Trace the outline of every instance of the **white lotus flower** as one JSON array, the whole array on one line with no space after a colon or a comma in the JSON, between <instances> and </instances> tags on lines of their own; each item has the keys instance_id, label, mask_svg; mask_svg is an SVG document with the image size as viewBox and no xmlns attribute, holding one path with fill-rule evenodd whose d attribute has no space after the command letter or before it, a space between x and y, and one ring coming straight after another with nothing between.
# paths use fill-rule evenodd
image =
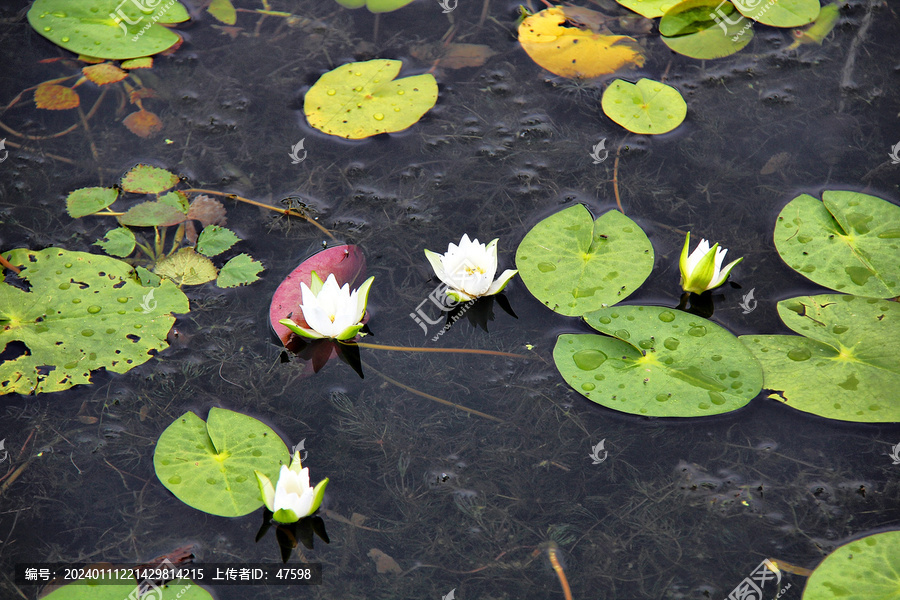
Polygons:
<instances>
[{"instance_id":1,"label":"white lotus flower","mask_svg":"<svg viewBox=\"0 0 900 600\"><path fill-rule=\"evenodd\" d=\"M292 523L313 514L320 507L324 494L324 490L328 483L328 478L321 481L314 488L310 486L309 468L302 468L299 451L296 451L290 466L282 465L277 483L274 487L268 477L259 471L255 471L263 501L268 509L273 513L273 520L282 523Z\"/></svg>"},{"instance_id":2,"label":"white lotus flower","mask_svg":"<svg viewBox=\"0 0 900 600\"><path fill-rule=\"evenodd\" d=\"M448 286L447 295L459 302L468 301L479 297L493 295L501 292L518 270L506 270L494 281L494 276L497 270L497 238L485 246L476 239L470 240L467 234L464 234L458 246L450 242L447 253L441 255L426 249L425 254L439 279Z\"/></svg>"},{"instance_id":3,"label":"white lotus flower","mask_svg":"<svg viewBox=\"0 0 900 600\"><path fill-rule=\"evenodd\" d=\"M743 257L731 262L723 270L721 267L727 250L719 247L718 242L711 247L706 239L702 239L695 250L689 255L690 232L688 232L679 262L679 266L681 274L681 285L685 291L699 294L718 287L724 283L733 267L743 260Z\"/></svg>"},{"instance_id":4,"label":"white lotus flower","mask_svg":"<svg viewBox=\"0 0 900 600\"><path fill-rule=\"evenodd\" d=\"M349 284L339 287L333 273L323 283L316 272L312 272L311 287L301 282L301 301L300 309L309 328L302 327L290 319L283 319L278 322L300 336L314 339L329 338L340 340L354 339L363 325L362 321L366 311L368 293L374 277L370 277L356 290L350 291Z\"/></svg>"}]
</instances>

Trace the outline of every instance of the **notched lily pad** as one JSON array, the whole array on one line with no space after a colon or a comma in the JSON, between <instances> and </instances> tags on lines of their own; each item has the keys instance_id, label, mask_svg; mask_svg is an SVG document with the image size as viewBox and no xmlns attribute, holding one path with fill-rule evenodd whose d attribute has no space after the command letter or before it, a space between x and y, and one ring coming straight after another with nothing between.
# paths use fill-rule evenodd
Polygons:
<instances>
[{"instance_id":1,"label":"notched lily pad","mask_svg":"<svg viewBox=\"0 0 900 600\"><path fill-rule=\"evenodd\" d=\"M861 422L900 422L900 405L896 400L900 382L900 347L895 341L900 338L900 304L887 300L840 294L824 294L787 299L778 303L778 312L785 324L801 336L779 335L744 335L740 339L763 365L766 389L774 390L768 397L786 402L788 406L828 418Z\"/></svg>"},{"instance_id":2,"label":"notched lily pad","mask_svg":"<svg viewBox=\"0 0 900 600\"><path fill-rule=\"evenodd\" d=\"M173 255L166 258L159 262L154 269L155 274L171 279L179 285L199 285L216 279L218 273L216 268L210 259L197 253L191 248L182 248Z\"/></svg>"},{"instance_id":3,"label":"notched lily pad","mask_svg":"<svg viewBox=\"0 0 900 600\"><path fill-rule=\"evenodd\" d=\"M675 129L684 121L687 111L687 105L680 93L674 88L660 82L644 78L634 84L618 79L612 82L603 93L601 102L604 113L615 122L631 132L642 134L663 134Z\"/></svg>"},{"instance_id":4,"label":"notched lily pad","mask_svg":"<svg viewBox=\"0 0 900 600\"><path fill-rule=\"evenodd\" d=\"M555 312L569 316L576 316L623 301L644 282L652 270L654 255L652 246L641 228L632 220L618 211L612 210L594 220L585 205L577 205L554 214L535 225L527 234L517 249L516 263L519 274L531 293Z\"/></svg>"}]
</instances>

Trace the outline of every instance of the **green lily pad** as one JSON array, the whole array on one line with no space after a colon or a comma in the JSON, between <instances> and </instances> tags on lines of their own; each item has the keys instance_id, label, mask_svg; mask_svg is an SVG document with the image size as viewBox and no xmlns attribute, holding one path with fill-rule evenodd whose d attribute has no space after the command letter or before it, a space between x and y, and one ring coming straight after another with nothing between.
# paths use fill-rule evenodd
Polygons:
<instances>
[{"instance_id":1,"label":"green lily pad","mask_svg":"<svg viewBox=\"0 0 900 600\"><path fill-rule=\"evenodd\" d=\"M346 8L355 9L366 6L370 12L375 13L391 12L407 5L414 0L336 0L337 3Z\"/></svg>"},{"instance_id":2,"label":"green lily pad","mask_svg":"<svg viewBox=\"0 0 900 600\"><path fill-rule=\"evenodd\" d=\"M102 368L121 374L149 360L152 355L168 346L165 339L175 320L173 313L188 313L188 298L174 285L168 281L155 288L142 286L131 277L131 266L114 258L53 248L36 252L18 248L6 255L10 262L24 267L21 275L31 286L28 292L8 284L0 284L0 349L16 340L27 346L28 353L0 364L0 394L15 392L25 394L65 390L75 385L91 383L90 372Z\"/></svg>"},{"instance_id":3,"label":"green lily pad","mask_svg":"<svg viewBox=\"0 0 900 600\"><path fill-rule=\"evenodd\" d=\"M123 214L117 217L120 224L130 226L148 227L153 226L170 226L184 222L187 218L186 213L168 203L157 201L150 201L135 205Z\"/></svg>"},{"instance_id":4,"label":"green lily pad","mask_svg":"<svg viewBox=\"0 0 900 600\"><path fill-rule=\"evenodd\" d=\"M770 2L766 0L732 0L733 5L744 16L765 25L786 28L799 27L813 22L819 14L821 8L819 0L777 0L777 2Z\"/></svg>"},{"instance_id":5,"label":"green lily pad","mask_svg":"<svg viewBox=\"0 0 900 600\"><path fill-rule=\"evenodd\" d=\"M668 10L683 0L616 0L618 4L627 8L647 18L653 19L663 16L667 10Z\"/></svg>"},{"instance_id":6,"label":"green lily pad","mask_svg":"<svg viewBox=\"0 0 900 600\"><path fill-rule=\"evenodd\" d=\"M740 338L762 364L765 375L764 388L774 391L768 397L784 401L793 408L833 419L862 422L900 422L900 405L896 401L896 390L900 388L900 346L895 342L900 336L900 304L886 300L839 294L824 294L786 299L778 303L778 313L786 325L802 336L780 335L745 335Z\"/></svg>"},{"instance_id":7,"label":"green lily pad","mask_svg":"<svg viewBox=\"0 0 900 600\"><path fill-rule=\"evenodd\" d=\"M583 317L590 326L612 337L588 334L561 334L554 349L554 362L567 383L580 393L598 404L627 413L660 417L689 417L715 415L738 409L754 398L762 387L763 377L760 365L734 335L712 322L678 310L647 306L619 306L589 313Z\"/></svg>"},{"instance_id":8,"label":"green lily pad","mask_svg":"<svg viewBox=\"0 0 900 600\"><path fill-rule=\"evenodd\" d=\"M742 16L731 2L716 0L687 0L672 7L660 20L661 39L671 49L679 54L698 59L714 59L729 56L743 49L753 37L752 21Z\"/></svg>"},{"instance_id":9,"label":"green lily pad","mask_svg":"<svg viewBox=\"0 0 900 600\"><path fill-rule=\"evenodd\" d=\"M838 547L819 564L809 578L803 592L802 600L894 600L900 597L900 531L889 531L867 536Z\"/></svg>"},{"instance_id":10,"label":"green lily pad","mask_svg":"<svg viewBox=\"0 0 900 600\"><path fill-rule=\"evenodd\" d=\"M164 169L143 164L138 164L122 177L121 186L124 191L132 193L151 194L159 194L175 186L179 181L178 176Z\"/></svg>"},{"instance_id":11,"label":"green lily pad","mask_svg":"<svg viewBox=\"0 0 900 600\"><path fill-rule=\"evenodd\" d=\"M129 574L115 575L115 582L111 582L109 577L102 579L92 579L86 578L75 583L69 584L56 589L41 598L43 600L125 600L133 598L137 598L136 583L130 583L118 582L119 579L127 579ZM177 579L151 589L142 597L146 600L213 600L211 594L189 579Z\"/></svg>"},{"instance_id":12,"label":"green lily pad","mask_svg":"<svg viewBox=\"0 0 900 600\"><path fill-rule=\"evenodd\" d=\"M822 202L806 194L797 197L787 204L778 216L774 234L776 248L786 264L814 282L834 290L871 297L887 298L900 296L900 207L874 196L848 191L824 191Z\"/></svg>"},{"instance_id":13,"label":"green lily pad","mask_svg":"<svg viewBox=\"0 0 900 600\"><path fill-rule=\"evenodd\" d=\"M224 227L213 225L209 225L203 229L197 241L197 251L206 256L210 257L218 255L232 247L240 239L232 231Z\"/></svg>"},{"instance_id":14,"label":"green lily pad","mask_svg":"<svg viewBox=\"0 0 900 600\"><path fill-rule=\"evenodd\" d=\"M190 17L184 6L177 2L171 4L166 0L123 1L119 0L35 0L27 15L30 24L39 33L54 43L77 54L106 59L125 59L148 56L164 51L179 42L179 36L162 25L187 21ZM140 6L148 7L145 13Z\"/></svg>"},{"instance_id":15,"label":"green lily pad","mask_svg":"<svg viewBox=\"0 0 900 600\"><path fill-rule=\"evenodd\" d=\"M626 298L644 282L651 272L654 259L653 247L640 227L629 218L618 211L612 210L594 220L585 205L576 205L559 212L541 221L528 232L517 249L516 264L520 276L531 293L554 311L567 316L579 316L591 311L618 303Z\"/></svg>"},{"instance_id":16,"label":"green lily pad","mask_svg":"<svg viewBox=\"0 0 900 600\"><path fill-rule=\"evenodd\" d=\"M118 195L118 191L114 188L89 187L76 190L72 192L67 196L66 205L68 214L73 218L78 218L97 213L114 203Z\"/></svg>"},{"instance_id":17,"label":"green lily pad","mask_svg":"<svg viewBox=\"0 0 900 600\"><path fill-rule=\"evenodd\" d=\"M383 133L400 131L413 125L436 103L438 91L437 84L433 76L427 73L395 80L402 65L401 61L378 59L364 62L348 63L324 74L307 92L304 103L304 111L310 125L326 133L350 139L360 139Z\"/></svg>"},{"instance_id":18,"label":"green lily pad","mask_svg":"<svg viewBox=\"0 0 900 600\"><path fill-rule=\"evenodd\" d=\"M252 259L248 254L240 254L227 262L222 268L216 281L216 285L221 288L226 288L244 285L255 282L259 279L258 273L265 269L261 262Z\"/></svg>"},{"instance_id":19,"label":"green lily pad","mask_svg":"<svg viewBox=\"0 0 900 600\"><path fill-rule=\"evenodd\" d=\"M686 103L680 93L674 88L660 82L644 78L633 84L620 79L613 81L604 92L601 101L603 111L612 120L629 131L640 134L661 134L673 130L683 122L687 111Z\"/></svg>"},{"instance_id":20,"label":"green lily pad","mask_svg":"<svg viewBox=\"0 0 900 600\"><path fill-rule=\"evenodd\" d=\"M218 273L216 268L209 258L199 254L192 248L182 248L173 255L162 260L153 268L156 274L173 280L179 285L199 285L216 279Z\"/></svg>"},{"instance_id":21,"label":"green lily pad","mask_svg":"<svg viewBox=\"0 0 900 600\"><path fill-rule=\"evenodd\" d=\"M219 408L211 408L207 423L191 411L177 419L160 435L154 454L154 469L162 484L183 502L198 510L220 516L235 517L249 514L263 505L254 469L262 472L273 481L277 481L281 465L290 462L289 450L277 434L265 424L249 416Z\"/></svg>"},{"instance_id":22,"label":"green lily pad","mask_svg":"<svg viewBox=\"0 0 900 600\"><path fill-rule=\"evenodd\" d=\"M120 227L107 232L104 239L99 240L94 244L101 247L107 254L120 257L125 257L131 254L135 247L136 243L134 233L126 227Z\"/></svg>"}]
</instances>

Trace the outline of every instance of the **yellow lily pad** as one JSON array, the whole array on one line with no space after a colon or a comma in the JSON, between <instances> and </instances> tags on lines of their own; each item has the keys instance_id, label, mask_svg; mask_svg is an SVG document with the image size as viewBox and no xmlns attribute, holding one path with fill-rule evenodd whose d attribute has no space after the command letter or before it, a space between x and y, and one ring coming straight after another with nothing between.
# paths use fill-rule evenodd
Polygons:
<instances>
[{"instance_id":1,"label":"yellow lily pad","mask_svg":"<svg viewBox=\"0 0 900 600\"><path fill-rule=\"evenodd\" d=\"M401 61L382 59L346 64L324 74L307 92L304 104L304 112L311 126L328 134L350 139L361 139L379 134L404 130L414 124L436 103L438 90L436 81L431 74L423 74L399 79L395 79L402 65Z\"/></svg>"},{"instance_id":2,"label":"yellow lily pad","mask_svg":"<svg viewBox=\"0 0 900 600\"><path fill-rule=\"evenodd\" d=\"M645 59L642 50L634 38L627 36L602 34L591 29L580 20L567 14L565 8L557 6L543 10L525 18L518 28L518 38L523 48L534 61L543 68L559 76L571 78L592 78L612 73L624 68L643 66Z\"/></svg>"}]
</instances>

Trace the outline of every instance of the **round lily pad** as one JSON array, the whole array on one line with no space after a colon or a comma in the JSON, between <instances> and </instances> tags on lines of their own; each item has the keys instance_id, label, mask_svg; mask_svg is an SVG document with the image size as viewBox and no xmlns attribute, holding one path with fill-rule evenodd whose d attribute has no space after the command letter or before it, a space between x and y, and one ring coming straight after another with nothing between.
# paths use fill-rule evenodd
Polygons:
<instances>
[{"instance_id":1,"label":"round lily pad","mask_svg":"<svg viewBox=\"0 0 900 600\"><path fill-rule=\"evenodd\" d=\"M27 13L28 21L36 31L56 44L77 54L106 59L125 59L148 56L164 51L179 42L180 37L162 25L187 21L190 17L184 6L177 2L171 3L166 0L77 0L36 0Z\"/></svg>"},{"instance_id":2,"label":"round lily pad","mask_svg":"<svg viewBox=\"0 0 900 600\"><path fill-rule=\"evenodd\" d=\"M838 547L821 562L812 573L803 591L803 600L856 600L893 599L900 598L900 531L890 531L867 536Z\"/></svg>"},{"instance_id":3,"label":"round lily pad","mask_svg":"<svg viewBox=\"0 0 900 600\"><path fill-rule=\"evenodd\" d=\"M354 9L360 8L364 6L372 13L377 13L390 12L406 6L414 0L336 0L338 4L347 8Z\"/></svg>"},{"instance_id":4,"label":"round lily pad","mask_svg":"<svg viewBox=\"0 0 900 600\"><path fill-rule=\"evenodd\" d=\"M818 17L821 8L819 0L780 0L773 2L766 0L731 0L736 9L744 16L765 25L787 28L797 27L811 23Z\"/></svg>"},{"instance_id":5,"label":"round lily pad","mask_svg":"<svg viewBox=\"0 0 900 600\"><path fill-rule=\"evenodd\" d=\"M586 207L579 204L559 212L541 221L531 229L519 245L516 255L516 266L523 281L533 295L554 311L569 316L576 316L623 301L644 282L652 270L654 258L652 245L640 227L632 220L618 211L612 210L594 220Z\"/></svg>"},{"instance_id":6,"label":"round lily pad","mask_svg":"<svg viewBox=\"0 0 900 600\"><path fill-rule=\"evenodd\" d=\"M786 264L814 282L832 289L853 294L883 298L900 297L900 207L876 197L851 191L825 191L821 202L805 193L789 202L778 216L774 232L775 246Z\"/></svg>"},{"instance_id":7,"label":"round lily pad","mask_svg":"<svg viewBox=\"0 0 900 600\"><path fill-rule=\"evenodd\" d=\"M897 391L900 387L900 347L895 341L900 338L900 304L886 300L848 295L824 294L787 299L778 303L778 312L785 324L800 335L745 335L740 338L762 364L765 375L764 387L772 391L768 397L783 401L793 408L833 419L862 422L900 422L900 404L896 403Z\"/></svg>"},{"instance_id":8,"label":"round lily pad","mask_svg":"<svg viewBox=\"0 0 900 600\"><path fill-rule=\"evenodd\" d=\"M377 59L369 61L346 64L324 74L307 92L304 103L304 111L310 125L326 133L350 139L360 139L383 133L400 131L413 125L436 103L438 91L437 84L433 76L427 73L395 80L403 63L396 60Z\"/></svg>"},{"instance_id":9,"label":"round lily pad","mask_svg":"<svg viewBox=\"0 0 900 600\"><path fill-rule=\"evenodd\" d=\"M28 292L6 283L0 284L0 350L15 340L27 346L28 353L0 363L0 394L15 392L27 394L65 390L75 385L91 383L91 371L103 368L121 374L149 360L153 354L167 347L165 339L175 320L173 313L188 313L188 298L171 282L164 282L158 287L144 287L131 277L131 265L110 257L52 248L35 252L20 248L6 254L12 264L23 267L21 276L31 286Z\"/></svg>"},{"instance_id":10,"label":"round lily pad","mask_svg":"<svg viewBox=\"0 0 900 600\"><path fill-rule=\"evenodd\" d=\"M719 0L687 0L670 8L661 19L659 25L662 41L671 49L679 54L698 59L714 59L728 56L742 50L753 37L752 21L742 16L731 2Z\"/></svg>"},{"instance_id":11,"label":"round lily pad","mask_svg":"<svg viewBox=\"0 0 900 600\"><path fill-rule=\"evenodd\" d=\"M554 362L566 381L577 391L598 404L627 413L659 417L686 417L705 416L729 412L745 405L756 396L762 387L763 377L760 365L734 335L712 322L678 310L647 306L619 306L589 313L583 318L590 326L612 337L588 334L567 334L560 336L554 349Z\"/></svg>"},{"instance_id":12,"label":"round lily pad","mask_svg":"<svg viewBox=\"0 0 900 600\"><path fill-rule=\"evenodd\" d=\"M201 511L220 516L234 517L249 514L263 505L254 471L259 470L273 481L277 481L281 465L290 462L289 450L277 434L265 424L249 416L219 408L211 408L207 422L189 411L177 419L160 435L154 454L154 466L157 476L165 487L186 504Z\"/></svg>"},{"instance_id":13,"label":"round lily pad","mask_svg":"<svg viewBox=\"0 0 900 600\"><path fill-rule=\"evenodd\" d=\"M673 130L683 122L687 111L686 103L680 93L674 88L660 82L644 78L633 84L620 79L613 81L604 92L601 101L603 112L612 120L629 131L640 134L661 134Z\"/></svg>"}]
</instances>

